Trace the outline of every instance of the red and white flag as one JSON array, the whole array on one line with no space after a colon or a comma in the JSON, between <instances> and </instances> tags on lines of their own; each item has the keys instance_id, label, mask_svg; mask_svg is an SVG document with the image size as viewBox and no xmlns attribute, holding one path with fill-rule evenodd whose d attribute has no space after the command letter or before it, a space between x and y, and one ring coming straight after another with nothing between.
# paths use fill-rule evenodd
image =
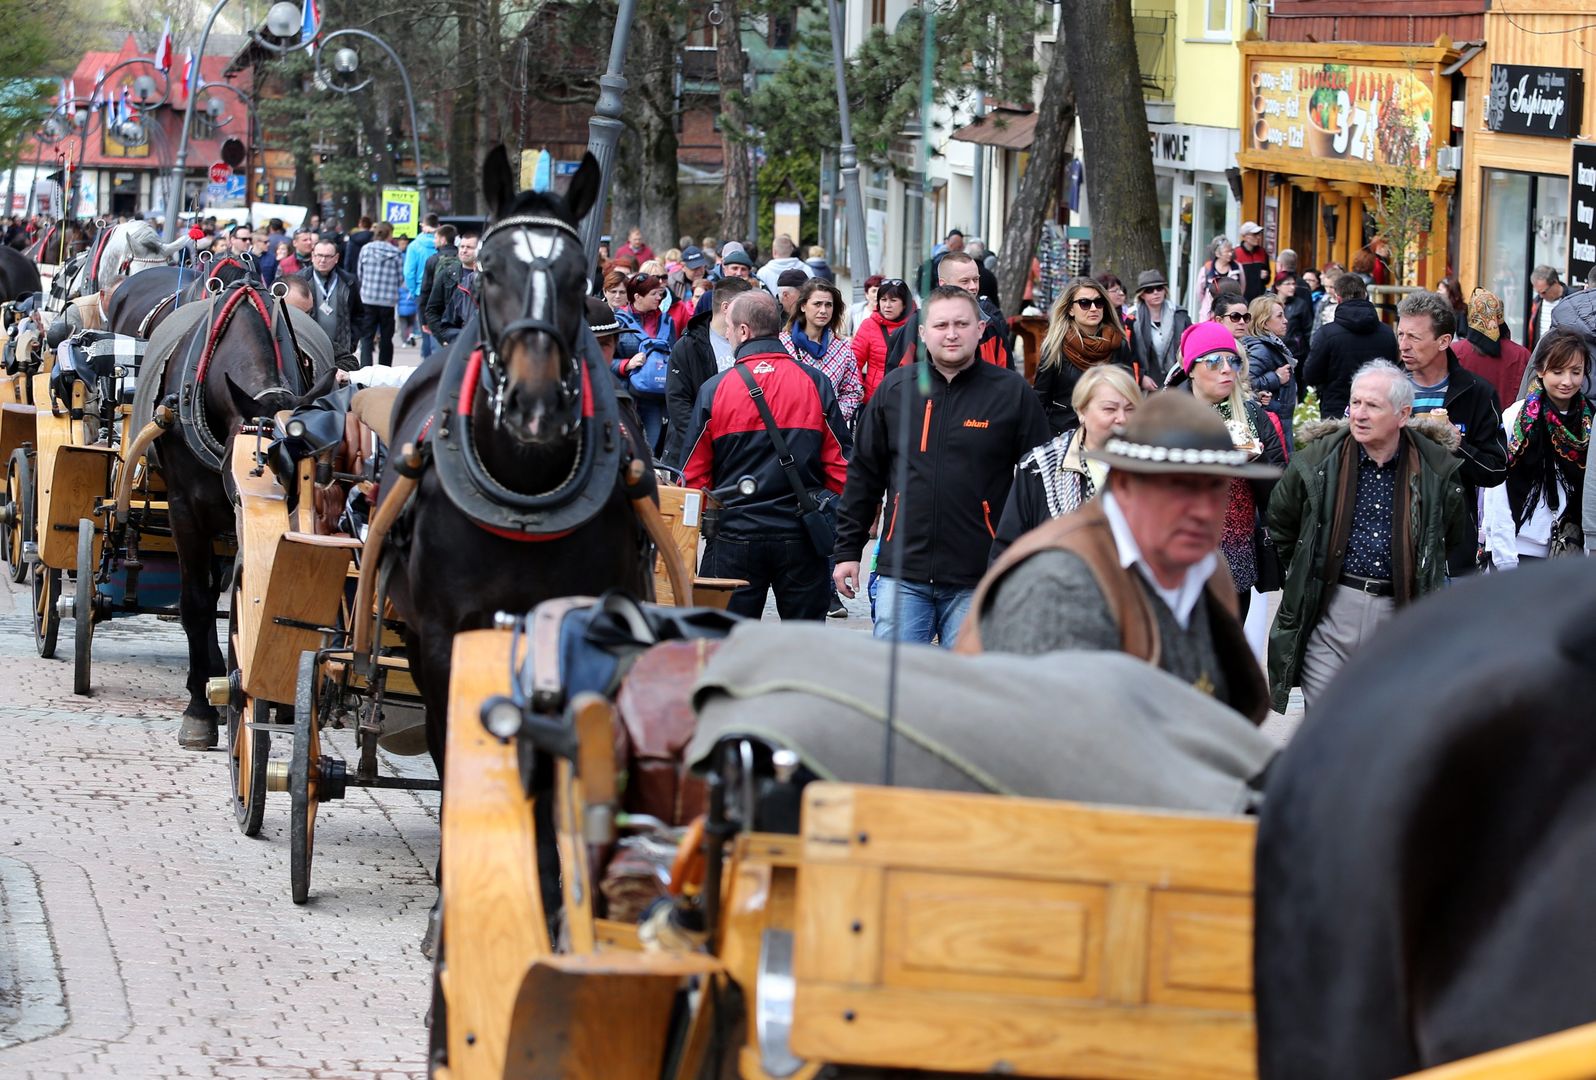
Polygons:
<instances>
[{"instance_id":1,"label":"red and white flag","mask_svg":"<svg viewBox=\"0 0 1596 1080\"><path fill-rule=\"evenodd\" d=\"M156 48L154 57L155 67L162 72L170 70L173 58L173 50L171 36L171 20L168 16Z\"/></svg>"},{"instance_id":2,"label":"red and white flag","mask_svg":"<svg viewBox=\"0 0 1596 1080\"><path fill-rule=\"evenodd\" d=\"M187 49L185 55L185 61L183 73L183 81L185 98L192 97L194 91L196 66L195 57L192 49Z\"/></svg>"}]
</instances>

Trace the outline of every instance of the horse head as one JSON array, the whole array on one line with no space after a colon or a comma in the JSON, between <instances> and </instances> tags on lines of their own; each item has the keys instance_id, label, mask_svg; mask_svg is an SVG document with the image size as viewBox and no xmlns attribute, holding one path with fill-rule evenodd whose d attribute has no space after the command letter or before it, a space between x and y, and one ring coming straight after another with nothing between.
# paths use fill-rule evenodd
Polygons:
<instances>
[{"instance_id":1,"label":"horse head","mask_svg":"<svg viewBox=\"0 0 1596 1080\"><path fill-rule=\"evenodd\" d=\"M585 321L587 261L577 226L598 199L602 170L591 154L586 155L563 198L552 193L518 192L507 153L500 145L484 161L483 187L494 219L481 238L477 281L479 333L484 350L483 384L493 402L496 424L519 443L542 446L567 440L582 418L582 375L578 346Z\"/></svg>"},{"instance_id":2,"label":"horse head","mask_svg":"<svg viewBox=\"0 0 1596 1080\"><path fill-rule=\"evenodd\" d=\"M309 379L301 370L299 357L293 353L293 338L279 330L279 319L288 316L277 308L283 302L250 280L242 280L217 292L209 322L195 329L204 339L196 344L200 352L196 381L203 385L205 432L219 444L246 423L293 408L331 387L308 385Z\"/></svg>"}]
</instances>

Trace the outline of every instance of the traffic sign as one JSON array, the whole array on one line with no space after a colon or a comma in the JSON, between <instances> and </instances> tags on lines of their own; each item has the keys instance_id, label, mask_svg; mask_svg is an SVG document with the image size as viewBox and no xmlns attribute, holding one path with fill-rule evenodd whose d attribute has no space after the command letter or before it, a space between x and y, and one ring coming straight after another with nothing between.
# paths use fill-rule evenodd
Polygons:
<instances>
[{"instance_id":1,"label":"traffic sign","mask_svg":"<svg viewBox=\"0 0 1596 1080\"><path fill-rule=\"evenodd\" d=\"M214 184L226 184L232 175L232 168L224 162L218 161L210 165L208 172L208 180Z\"/></svg>"},{"instance_id":2,"label":"traffic sign","mask_svg":"<svg viewBox=\"0 0 1596 1080\"><path fill-rule=\"evenodd\" d=\"M228 200L242 202L246 194L246 179L242 173L231 173L225 183L225 192L224 197Z\"/></svg>"}]
</instances>

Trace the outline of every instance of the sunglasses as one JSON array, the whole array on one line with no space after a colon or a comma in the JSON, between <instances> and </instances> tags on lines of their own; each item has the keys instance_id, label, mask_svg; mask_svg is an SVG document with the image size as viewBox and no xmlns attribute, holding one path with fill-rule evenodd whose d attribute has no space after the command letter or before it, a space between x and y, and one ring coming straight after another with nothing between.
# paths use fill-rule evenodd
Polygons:
<instances>
[{"instance_id":1,"label":"sunglasses","mask_svg":"<svg viewBox=\"0 0 1596 1080\"><path fill-rule=\"evenodd\" d=\"M883 280L878 287L906 287L906 283L903 279L897 278Z\"/></svg>"},{"instance_id":2,"label":"sunglasses","mask_svg":"<svg viewBox=\"0 0 1596 1080\"><path fill-rule=\"evenodd\" d=\"M1228 353L1221 352L1202 357L1196 362L1205 366L1211 371L1217 371L1224 367L1236 368L1239 359Z\"/></svg>"},{"instance_id":3,"label":"sunglasses","mask_svg":"<svg viewBox=\"0 0 1596 1080\"><path fill-rule=\"evenodd\" d=\"M1083 309L1102 308L1106 307L1105 301L1100 298L1091 298L1082 297L1074 299L1074 305Z\"/></svg>"},{"instance_id":4,"label":"sunglasses","mask_svg":"<svg viewBox=\"0 0 1596 1080\"><path fill-rule=\"evenodd\" d=\"M1249 316L1246 312L1231 312L1220 317L1225 321L1238 322L1245 322Z\"/></svg>"}]
</instances>

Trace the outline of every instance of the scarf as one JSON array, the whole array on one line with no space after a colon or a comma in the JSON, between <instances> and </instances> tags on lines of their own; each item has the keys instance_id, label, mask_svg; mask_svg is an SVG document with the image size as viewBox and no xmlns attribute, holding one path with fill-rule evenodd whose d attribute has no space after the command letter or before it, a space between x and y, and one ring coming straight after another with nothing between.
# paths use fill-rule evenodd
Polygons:
<instances>
[{"instance_id":1,"label":"scarf","mask_svg":"<svg viewBox=\"0 0 1596 1080\"><path fill-rule=\"evenodd\" d=\"M1257 507L1249 483L1241 479L1233 479L1230 486L1229 499L1220 546L1229 563L1235 588L1238 593L1251 589L1258 579L1254 543L1257 520ZM1233 420L1231 399L1227 399L1214 406L1234 433L1236 428L1244 426L1254 442L1258 442L1258 432L1245 408L1238 424Z\"/></svg>"},{"instance_id":2,"label":"scarf","mask_svg":"<svg viewBox=\"0 0 1596 1080\"><path fill-rule=\"evenodd\" d=\"M1462 337L1481 354L1492 357L1500 357L1502 350L1501 339L1494 340L1472 327L1465 324Z\"/></svg>"},{"instance_id":3,"label":"scarf","mask_svg":"<svg viewBox=\"0 0 1596 1080\"><path fill-rule=\"evenodd\" d=\"M1123 333L1110 322L1102 323L1100 337L1087 337L1074 324L1065 332L1062 343L1064 354L1072 365L1080 371L1111 361L1124 342Z\"/></svg>"},{"instance_id":4,"label":"scarf","mask_svg":"<svg viewBox=\"0 0 1596 1080\"><path fill-rule=\"evenodd\" d=\"M1543 499L1554 513L1560 508L1560 491L1567 496L1567 507L1560 519L1580 521L1585 469L1593 418L1593 406L1577 392L1567 413L1559 413L1545 396L1541 380L1537 376L1531 384L1508 441L1507 493L1514 522L1521 529Z\"/></svg>"},{"instance_id":5,"label":"scarf","mask_svg":"<svg viewBox=\"0 0 1596 1080\"><path fill-rule=\"evenodd\" d=\"M823 331L821 339L818 343L807 337L800 322L793 325L790 331L790 337L794 343L816 361L821 361L826 354L831 338L831 333L829 329Z\"/></svg>"}]
</instances>

